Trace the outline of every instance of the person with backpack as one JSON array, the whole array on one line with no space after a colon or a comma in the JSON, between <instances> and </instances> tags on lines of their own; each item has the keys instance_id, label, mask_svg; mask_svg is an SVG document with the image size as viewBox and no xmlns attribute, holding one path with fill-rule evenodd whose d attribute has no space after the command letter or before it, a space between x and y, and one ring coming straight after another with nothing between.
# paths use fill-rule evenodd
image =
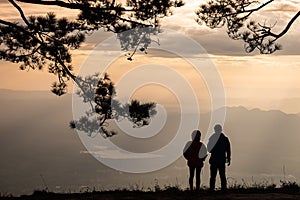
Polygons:
<instances>
[{"instance_id":1,"label":"person with backpack","mask_svg":"<svg viewBox=\"0 0 300 200\"><path fill-rule=\"evenodd\" d=\"M215 188L216 177L218 170L219 172L221 183L221 190L225 191L227 189L226 168L226 162L229 167L231 163L231 147L229 139L224 134L222 131L222 126L218 124L214 127L215 132L209 139L207 147L208 151L211 155L209 160L210 166L210 189L212 192Z\"/></svg>"},{"instance_id":2,"label":"person with backpack","mask_svg":"<svg viewBox=\"0 0 300 200\"><path fill-rule=\"evenodd\" d=\"M187 164L189 168L189 182L190 190L193 191L193 184L195 172L196 170L196 190L200 190L200 186L201 182L200 177L201 170L204 164L204 161L207 156L207 149L205 145L200 141L201 137L201 132L198 130L194 130L192 133L192 141L187 142L184 148L183 153L184 156L187 160Z\"/></svg>"}]
</instances>

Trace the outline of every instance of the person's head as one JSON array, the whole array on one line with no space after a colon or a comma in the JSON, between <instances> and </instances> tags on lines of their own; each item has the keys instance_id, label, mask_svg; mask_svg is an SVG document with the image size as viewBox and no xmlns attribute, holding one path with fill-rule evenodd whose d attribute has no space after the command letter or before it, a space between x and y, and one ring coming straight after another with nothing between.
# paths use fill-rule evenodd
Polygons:
<instances>
[{"instance_id":1,"label":"person's head","mask_svg":"<svg viewBox=\"0 0 300 200\"><path fill-rule=\"evenodd\" d=\"M214 129L216 131L214 132L218 134L222 133L222 126L219 124L217 124L218 125L215 125Z\"/></svg>"},{"instance_id":2,"label":"person's head","mask_svg":"<svg viewBox=\"0 0 300 200\"><path fill-rule=\"evenodd\" d=\"M192 140L195 141L193 140L197 141L200 141L201 136L201 132L198 130L194 130L192 133Z\"/></svg>"}]
</instances>

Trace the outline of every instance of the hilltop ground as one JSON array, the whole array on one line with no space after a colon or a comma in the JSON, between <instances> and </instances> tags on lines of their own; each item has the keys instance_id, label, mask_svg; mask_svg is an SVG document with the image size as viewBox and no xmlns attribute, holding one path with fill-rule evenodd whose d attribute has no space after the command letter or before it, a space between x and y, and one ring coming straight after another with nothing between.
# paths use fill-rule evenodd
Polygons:
<instances>
[{"instance_id":1,"label":"hilltop ground","mask_svg":"<svg viewBox=\"0 0 300 200\"><path fill-rule=\"evenodd\" d=\"M84 200L110 200L119 199L123 200L136 199L151 200L155 199L164 200L194 199L209 200L215 199L220 200L220 199L241 200L252 200L256 199L263 200L290 200L300 199L300 189L286 189L282 188L278 189L259 189L255 188L243 189L231 189L224 193L220 191L214 192L205 191L196 192L184 191L177 188L169 188L164 190L158 191L150 191L146 192L140 191L130 191L126 190L112 191L105 191L99 192L95 191L91 192L63 194L40 191L36 191L31 195L25 195L18 197L8 197L3 196L0 199L23 200Z\"/></svg>"}]
</instances>

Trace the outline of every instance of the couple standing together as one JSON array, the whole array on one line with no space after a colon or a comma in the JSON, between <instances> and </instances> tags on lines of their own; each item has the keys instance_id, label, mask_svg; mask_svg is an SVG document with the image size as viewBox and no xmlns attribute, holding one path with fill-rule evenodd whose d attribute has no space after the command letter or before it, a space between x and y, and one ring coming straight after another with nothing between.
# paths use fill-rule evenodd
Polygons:
<instances>
[{"instance_id":1,"label":"couple standing together","mask_svg":"<svg viewBox=\"0 0 300 200\"><path fill-rule=\"evenodd\" d=\"M230 142L228 138L224 134L222 131L222 126L218 124L214 127L215 132L209 139L207 147L200 141L201 136L201 132L198 130L193 131L192 136L192 141L189 141L185 146L183 155L187 160L188 165L190 174L189 178L189 182L190 190L193 190L193 181L196 170L196 190L200 190L200 176L201 170L204 164L204 162L207 156L207 151L211 154L209 159L210 169L210 190L215 190L215 185L217 173L218 171L220 176L221 182L221 190L227 190L226 169L226 162L229 167L231 159L231 153Z\"/></svg>"}]
</instances>

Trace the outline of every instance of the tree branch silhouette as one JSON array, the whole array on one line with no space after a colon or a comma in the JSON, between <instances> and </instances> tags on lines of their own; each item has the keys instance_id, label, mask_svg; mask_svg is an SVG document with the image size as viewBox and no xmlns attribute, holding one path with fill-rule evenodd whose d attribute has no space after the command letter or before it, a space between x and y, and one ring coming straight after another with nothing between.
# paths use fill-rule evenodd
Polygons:
<instances>
[{"instance_id":1,"label":"tree branch silhouette","mask_svg":"<svg viewBox=\"0 0 300 200\"><path fill-rule=\"evenodd\" d=\"M30 24L26 18L24 13L20 6L17 5L14 1L15 0L8 0L19 12L23 21L29 26L30 26Z\"/></svg>"},{"instance_id":2,"label":"tree branch silhouette","mask_svg":"<svg viewBox=\"0 0 300 200\"><path fill-rule=\"evenodd\" d=\"M120 41L122 51L134 50L132 54L128 54L128 60L132 60L132 57L137 49L144 52L152 41L149 34L159 34L159 22L161 18L172 15L172 9L183 6L183 2L179 0L157 1L159 0L128 0L125 5L109 0L71 0L67 1L59 0L8 0L9 3L18 11L23 22L16 22L0 19L0 59L14 63L20 63L20 70L40 70L46 68L49 73L57 76L57 81L53 83L51 91L59 96L67 93L67 85L71 79L82 91L81 96L88 96L89 92L85 91L87 82L86 78L78 77L73 73L72 52L80 47L88 34L100 29L111 32L116 33ZM70 20L64 17L59 18L53 13L48 13L44 16L32 16L26 17L21 6L15 2L20 2L32 5L53 6L78 10L79 14L75 20ZM115 135L104 128L108 120L120 115L110 114L110 109L102 110L97 115L96 121L106 136L110 136ZM138 127L141 125L146 125L150 115L126 114L122 116L129 119ZM154 103L143 104L135 100L135 108L146 112L146 109L140 108L147 108L149 113L155 105ZM91 112L97 111L100 104L93 98L87 98L91 106ZM102 78L99 78L96 87L88 86L94 89L93 94L97 96L97 88L101 88ZM138 29L127 35L125 31ZM73 123L74 126L80 127L80 123ZM132 108L132 104L128 104L127 109ZM130 109L133 114L136 109ZM149 30L145 30L141 28L149 28ZM109 100L113 101L112 96Z\"/></svg>"},{"instance_id":3,"label":"tree branch silhouette","mask_svg":"<svg viewBox=\"0 0 300 200\"><path fill-rule=\"evenodd\" d=\"M19 12L24 24L20 23L11 22L0 19L0 31L1 35L0 46L0 59L16 63L22 63L20 69L42 69L48 66L50 73L57 75L59 82L63 85L67 85L66 83L70 78L78 84L75 76L72 72L73 67L71 63L71 50L78 49L85 39L88 32L97 30L102 27L103 30L121 34L122 32L136 28L151 27L155 28L159 27L159 21L158 19L172 14L172 8L183 6L182 0L157 1L157 0L146 1L140 0L131 0L127 1L126 5L107 0L96 1L90 0L74 0L70 1L54 0L8 0ZM58 19L54 13L49 13L45 16L31 16L27 19L22 9L15 1L30 4L35 4L47 6L52 5L69 9L76 9L81 11L76 20L72 21L65 18ZM63 95L66 88L62 87L65 88L56 94ZM138 43L144 49L148 47L149 43L145 45ZM132 60L134 52L128 60ZM117 38L123 39L121 36ZM125 48L121 50L129 50Z\"/></svg>"},{"instance_id":4,"label":"tree branch silhouette","mask_svg":"<svg viewBox=\"0 0 300 200\"><path fill-rule=\"evenodd\" d=\"M262 54L270 54L282 49L282 46L275 42L282 37L288 32L292 25L300 15L300 11L293 16L283 30L283 31L277 34L271 31L275 25L267 25L266 23L262 24L253 20L250 18L253 13L261 10L271 4L275 0L269 0L259 5L259 1L249 0L211 0L206 4L202 4L198 10L196 11L197 17L196 21L201 25L204 24L210 28L220 28L226 25L227 29L227 33L229 37L235 40L244 40L244 45L245 51L248 53L252 52L256 49Z\"/></svg>"},{"instance_id":5,"label":"tree branch silhouette","mask_svg":"<svg viewBox=\"0 0 300 200\"><path fill-rule=\"evenodd\" d=\"M130 102L123 105L118 101L114 98L116 94L115 88L114 84L106 73L101 78L98 74L82 78L78 77L83 81L82 88L77 91L77 95L82 98L83 102L91 104L90 110L86 111L87 112L85 116L82 116L77 120L70 122L70 127L75 128L80 131L84 131L86 133L90 136L94 133L99 133L105 138L113 136L117 134L114 130L109 128L110 121L115 120L119 121L120 120L127 119L135 125L132 127L141 127L149 124L152 116L156 114L155 108L156 104L151 102L149 103L142 103L137 100L133 100Z\"/></svg>"}]
</instances>

